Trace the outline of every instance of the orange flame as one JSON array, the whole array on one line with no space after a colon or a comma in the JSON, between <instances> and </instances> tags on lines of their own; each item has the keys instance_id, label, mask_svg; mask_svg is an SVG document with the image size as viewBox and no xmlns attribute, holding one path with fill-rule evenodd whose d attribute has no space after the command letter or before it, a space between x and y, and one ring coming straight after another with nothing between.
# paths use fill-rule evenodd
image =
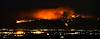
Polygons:
<instances>
[{"instance_id":1,"label":"orange flame","mask_svg":"<svg viewBox=\"0 0 100 39\"><path fill-rule=\"evenodd\" d=\"M33 14L33 17L37 19L43 19L52 20L61 19L59 18L63 17L63 15L65 11L69 13L67 13L68 15L67 19L68 18L69 20L72 16L71 15L75 13L71 10L67 9L68 10L62 9L41 9L43 10L39 10Z\"/></svg>"}]
</instances>

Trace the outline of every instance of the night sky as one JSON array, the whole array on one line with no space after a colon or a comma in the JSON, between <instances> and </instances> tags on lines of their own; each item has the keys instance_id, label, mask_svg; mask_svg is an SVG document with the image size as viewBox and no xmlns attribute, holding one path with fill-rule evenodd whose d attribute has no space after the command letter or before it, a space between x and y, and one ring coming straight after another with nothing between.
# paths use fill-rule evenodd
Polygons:
<instances>
[{"instance_id":1,"label":"night sky","mask_svg":"<svg viewBox=\"0 0 100 39\"><path fill-rule=\"evenodd\" d=\"M75 10L77 13L88 14L98 15L99 17L99 13L96 12L96 1L94 0L69 0L55 1L47 1L41 0L43 1L37 0L2 0L1 2L1 6L0 9L1 7L0 18L0 24L14 24L16 19L16 17L18 13L17 12L21 11L25 11L34 10L38 8L53 8L63 6L68 6Z\"/></svg>"}]
</instances>

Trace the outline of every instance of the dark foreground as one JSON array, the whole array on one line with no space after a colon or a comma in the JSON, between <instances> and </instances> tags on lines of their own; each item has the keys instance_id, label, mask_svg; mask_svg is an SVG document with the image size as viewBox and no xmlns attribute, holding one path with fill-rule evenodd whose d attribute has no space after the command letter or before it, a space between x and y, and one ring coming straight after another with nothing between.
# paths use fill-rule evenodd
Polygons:
<instances>
[{"instance_id":1,"label":"dark foreground","mask_svg":"<svg viewBox=\"0 0 100 39\"><path fill-rule=\"evenodd\" d=\"M96 32L81 32L80 34L76 32L73 33L69 32L71 33L61 32L47 32L49 33L44 33L38 34L40 33L36 34L30 33L23 34L19 34L19 36L16 34L17 35L13 34L9 35L5 34L1 34L0 37L0 39L99 39L100 35L100 33Z\"/></svg>"}]
</instances>

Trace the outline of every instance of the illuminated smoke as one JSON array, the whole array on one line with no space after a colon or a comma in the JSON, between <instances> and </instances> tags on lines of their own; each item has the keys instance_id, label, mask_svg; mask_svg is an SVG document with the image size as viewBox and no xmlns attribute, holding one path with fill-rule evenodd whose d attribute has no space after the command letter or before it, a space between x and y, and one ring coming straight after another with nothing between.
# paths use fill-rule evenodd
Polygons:
<instances>
[{"instance_id":1,"label":"illuminated smoke","mask_svg":"<svg viewBox=\"0 0 100 39\"><path fill-rule=\"evenodd\" d=\"M73 18L73 15L75 19L75 16L72 14L76 13L72 10L68 9L42 9L40 10L39 10L33 14L33 18L40 19L41 19L54 20L59 19L63 17L64 12L67 12L68 16L66 18L70 19Z\"/></svg>"}]
</instances>

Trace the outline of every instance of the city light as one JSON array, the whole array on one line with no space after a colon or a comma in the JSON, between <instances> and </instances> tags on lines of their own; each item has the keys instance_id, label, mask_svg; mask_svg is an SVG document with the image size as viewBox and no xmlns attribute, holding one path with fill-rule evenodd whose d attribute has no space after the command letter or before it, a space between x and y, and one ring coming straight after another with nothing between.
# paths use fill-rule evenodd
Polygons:
<instances>
[{"instance_id":1,"label":"city light","mask_svg":"<svg viewBox=\"0 0 100 39\"><path fill-rule=\"evenodd\" d=\"M76 18L76 16L74 15L70 16L73 18Z\"/></svg>"},{"instance_id":2,"label":"city light","mask_svg":"<svg viewBox=\"0 0 100 39\"><path fill-rule=\"evenodd\" d=\"M68 26L67 22L66 24L65 22L65 26Z\"/></svg>"},{"instance_id":3,"label":"city light","mask_svg":"<svg viewBox=\"0 0 100 39\"><path fill-rule=\"evenodd\" d=\"M68 34L72 34L72 35L76 34L80 34L80 32L76 32L72 33L65 33Z\"/></svg>"},{"instance_id":4,"label":"city light","mask_svg":"<svg viewBox=\"0 0 100 39\"><path fill-rule=\"evenodd\" d=\"M13 34L13 32L0 32L0 34Z\"/></svg>"},{"instance_id":5,"label":"city light","mask_svg":"<svg viewBox=\"0 0 100 39\"><path fill-rule=\"evenodd\" d=\"M71 31L75 31L75 29L71 29Z\"/></svg>"},{"instance_id":6,"label":"city light","mask_svg":"<svg viewBox=\"0 0 100 39\"><path fill-rule=\"evenodd\" d=\"M25 34L25 32L23 31L19 31L15 32L15 34Z\"/></svg>"},{"instance_id":7,"label":"city light","mask_svg":"<svg viewBox=\"0 0 100 39\"><path fill-rule=\"evenodd\" d=\"M18 31L14 33L16 35L13 35L19 37L24 36L25 32L23 31Z\"/></svg>"},{"instance_id":8,"label":"city light","mask_svg":"<svg viewBox=\"0 0 100 39\"><path fill-rule=\"evenodd\" d=\"M49 35L49 33L46 34Z\"/></svg>"},{"instance_id":9,"label":"city light","mask_svg":"<svg viewBox=\"0 0 100 39\"><path fill-rule=\"evenodd\" d=\"M16 21L16 23L21 23L26 21L24 20L19 20L21 21Z\"/></svg>"},{"instance_id":10,"label":"city light","mask_svg":"<svg viewBox=\"0 0 100 39\"><path fill-rule=\"evenodd\" d=\"M28 22L34 21L36 20L20 20L18 21L17 19L16 23Z\"/></svg>"},{"instance_id":11,"label":"city light","mask_svg":"<svg viewBox=\"0 0 100 39\"><path fill-rule=\"evenodd\" d=\"M41 34L45 32L37 31L35 32L31 32L34 34Z\"/></svg>"},{"instance_id":12,"label":"city light","mask_svg":"<svg viewBox=\"0 0 100 39\"><path fill-rule=\"evenodd\" d=\"M23 36L25 35L13 35L19 37Z\"/></svg>"},{"instance_id":13,"label":"city light","mask_svg":"<svg viewBox=\"0 0 100 39\"><path fill-rule=\"evenodd\" d=\"M64 38L64 36L59 37L62 38Z\"/></svg>"}]
</instances>

